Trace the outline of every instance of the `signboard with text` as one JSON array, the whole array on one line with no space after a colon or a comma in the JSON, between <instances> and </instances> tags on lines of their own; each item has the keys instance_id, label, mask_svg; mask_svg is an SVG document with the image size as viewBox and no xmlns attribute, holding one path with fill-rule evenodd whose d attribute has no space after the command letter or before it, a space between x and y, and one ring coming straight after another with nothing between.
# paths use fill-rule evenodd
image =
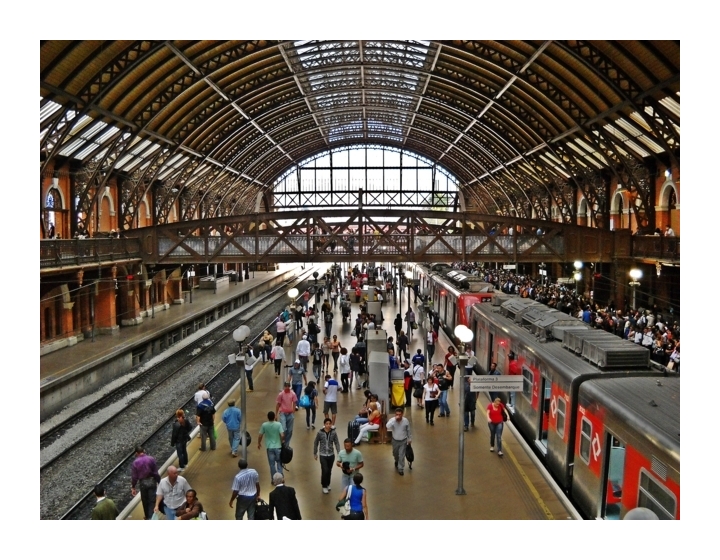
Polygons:
<instances>
[{"instance_id":1,"label":"signboard with text","mask_svg":"<svg viewBox=\"0 0 720 560\"><path fill-rule=\"evenodd\" d=\"M482 376L470 376L470 390L473 392L496 392L500 391L513 392L521 392L523 388L523 376L519 375L486 375Z\"/></svg>"}]
</instances>

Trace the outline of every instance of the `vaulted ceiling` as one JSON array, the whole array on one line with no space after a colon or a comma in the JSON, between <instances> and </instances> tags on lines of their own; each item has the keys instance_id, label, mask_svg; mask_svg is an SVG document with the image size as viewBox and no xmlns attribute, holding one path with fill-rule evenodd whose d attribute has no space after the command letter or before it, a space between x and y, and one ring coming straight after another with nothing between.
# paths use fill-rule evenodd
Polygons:
<instances>
[{"instance_id":1,"label":"vaulted ceiling","mask_svg":"<svg viewBox=\"0 0 720 560\"><path fill-rule=\"evenodd\" d=\"M113 174L121 185L122 204L136 209L138 200L152 189L158 221L163 221L168 207L181 198L190 209L206 202L206 215L252 212L257 194L270 192L275 179L307 158L337 146L380 145L416 153L442 165L457 177L468 207L483 212L549 218L549 206L559 206L562 215L573 210L572 193L579 189L598 213L606 210L607 187L613 177L642 191L657 166L679 166L680 41L456 41L41 41L40 74L41 116L41 176L67 161L77 173L79 183L99 185Z\"/></svg>"}]
</instances>

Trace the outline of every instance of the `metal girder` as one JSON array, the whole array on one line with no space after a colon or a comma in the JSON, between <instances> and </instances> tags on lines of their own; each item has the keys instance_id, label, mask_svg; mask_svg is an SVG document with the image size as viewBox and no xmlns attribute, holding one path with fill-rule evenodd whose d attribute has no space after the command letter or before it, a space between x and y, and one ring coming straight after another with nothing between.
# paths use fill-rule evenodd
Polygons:
<instances>
[{"instance_id":1,"label":"metal girder","mask_svg":"<svg viewBox=\"0 0 720 560\"><path fill-rule=\"evenodd\" d=\"M598 262L611 262L618 242L615 233L546 221L483 214L428 211L386 210L359 208L348 215L347 210L295 211L251 214L246 216L197 220L139 229L137 233L147 254L143 256L146 262L165 263L238 262L331 262L335 260L382 260L396 262L443 262L463 260L479 260L503 262L569 262L577 259Z\"/></svg>"},{"instance_id":2,"label":"metal girder","mask_svg":"<svg viewBox=\"0 0 720 560\"><path fill-rule=\"evenodd\" d=\"M576 185L588 201L596 219L605 218L603 192L596 175L613 176L636 191L641 206L632 206L640 219L652 224L653 204L640 165L653 165L632 147L633 133L622 139L602 128L623 119L640 130L653 158L679 169L679 41L487 40L411 41L398 40L294 41L47 41L41 42L40 77L42 104L53 100L62 106L57 113L41 110L41 181L48 165L62 165L57 156L75 140L85 139L82 165L89 168L111 151L115 160L129 155L140 140L153 142L168 154L149 165L143 156L113 174L122 187L121 228L135 222L139 201L151 192L156 223L165 221L175 205L182 220L254 209L257 192L271 190L273 181L295 164L331 147L368 143L403 148L443 164L458 180L466 206L491 214L495 212L547 218L547 201L558 202L563 220L574 221L576 203L565 196L566 183ZM117 152L113 136L97 129L91 139L72 128L86 117L129 132L125 151ZM601 154L578 153L569 145L581 138ZM607 159L606 171L595 165L597 156ZM86 176L78 176L82 192ZM176 154L188 157L177 163Z\"/></svg>"}]
</instances>

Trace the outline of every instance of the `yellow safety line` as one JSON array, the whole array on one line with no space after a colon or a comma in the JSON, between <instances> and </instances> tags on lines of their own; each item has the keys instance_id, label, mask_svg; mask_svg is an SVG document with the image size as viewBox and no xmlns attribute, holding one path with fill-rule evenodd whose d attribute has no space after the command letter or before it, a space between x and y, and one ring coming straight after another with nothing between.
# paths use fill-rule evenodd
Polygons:
<instances>
[{"instance_id":1,"label":"yellow safety line","mask_svg":"<svg viewBox=\"0 0 720 560\"><path fill-rule=\"evenodd\" d=\"M515 456L507 446L506 449L506 453L512 461L537 502L540 507L544 512L548 520L553 520L554 517L550 510L541 497L539 493L517 460Z\"/></svg>"}]
</instances>

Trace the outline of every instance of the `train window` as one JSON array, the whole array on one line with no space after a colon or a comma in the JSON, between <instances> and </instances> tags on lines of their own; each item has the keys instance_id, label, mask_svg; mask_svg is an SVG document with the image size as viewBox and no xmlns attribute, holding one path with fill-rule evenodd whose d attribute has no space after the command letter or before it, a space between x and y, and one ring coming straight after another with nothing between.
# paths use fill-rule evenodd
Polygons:
<instances>
[{"instance_id":1,"label":"train window","mask_svg":"<svg viewBox=\"0 0 720 560\"><path fill-rule=\"evenodd\" d=\"M675 496L644 469L640 470L640 484L638 492L638 507L644 507L649 509L655 513L659 519L664 520L675 519L676 505L676 501Z\"/></svg>"},{"instance_id":2,"label":"train window","mask_svg":"<svg viewBox=\"0 0 720 560\"><path fill-rule=\"evenodd\" d=\"M558 434L561 438L564 438L565 425L566 411L566 403L565 398L559 397L557 401L557 417L556 430Z\"/></svg>"},{"instance_id":3,"label":"train window","mask_svg":"<svg viewBox=\"0 0 720 560\"><path fill-rule=\"evenodd\" d=\"M581 424L580 456L585 463L589 464L592 434L592 425L590 421L583 417Z\"/></svg>"},{"instance_id":4,"label":"train window","mask_svg":"<svg viewBox=\"0 0 720 560\"><path fill-rule=\"evenodd\" d=\"M523 368L523 394L530 402L532 398L532 393L534 380L534 376L532 371L526 368Z\"/></svg>"}]
</instances>

